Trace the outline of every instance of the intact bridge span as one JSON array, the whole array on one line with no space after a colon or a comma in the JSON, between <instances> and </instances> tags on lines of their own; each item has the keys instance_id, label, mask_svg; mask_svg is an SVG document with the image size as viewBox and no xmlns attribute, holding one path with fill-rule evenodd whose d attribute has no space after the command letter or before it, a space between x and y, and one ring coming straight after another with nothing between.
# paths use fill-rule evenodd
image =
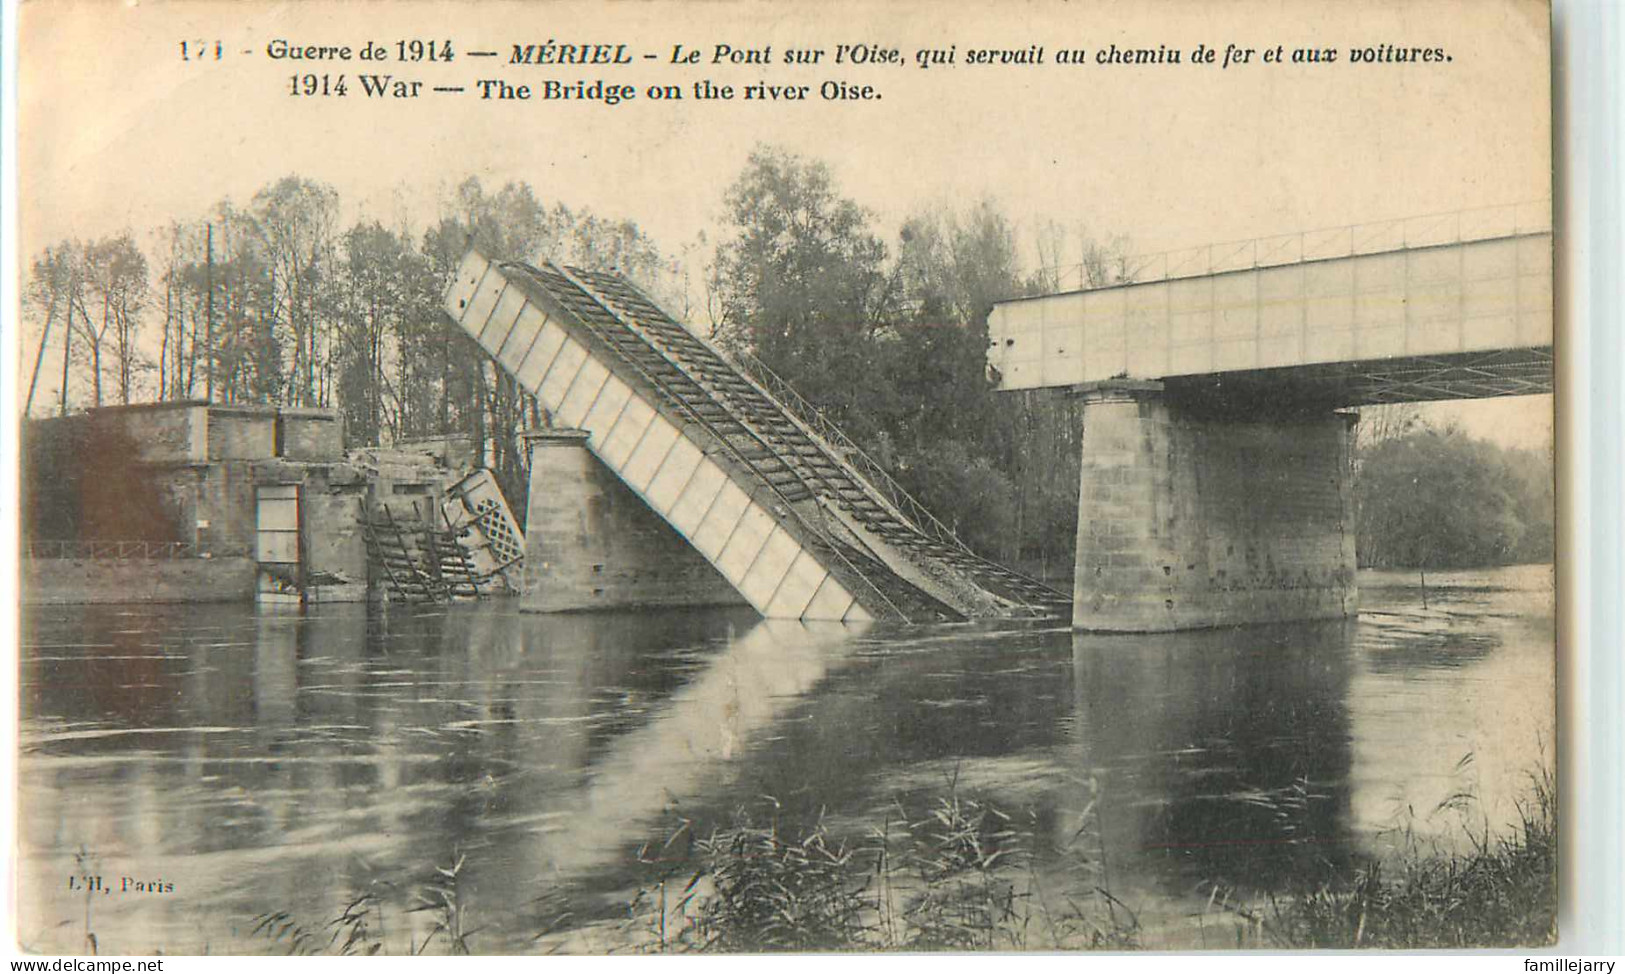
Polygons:
<instances>
[{"instance_id":1,"label":"intact bridge span","mask_svg":"<svg viewBox=\"0 0 1625 974\"><path fill-rule=\"evenodd\" d=\"M1351 461L1353 406L1536 394L1552 392L1552 242L1548 202L1201 248L1129 268L1140 280L1000 303L991 314L989 361L1001 390L1052 388L1082 396L1085 402L1073 614L1076 628L1137 632L1353 615L1357 606Z\"/></svg>"}]
</instances>

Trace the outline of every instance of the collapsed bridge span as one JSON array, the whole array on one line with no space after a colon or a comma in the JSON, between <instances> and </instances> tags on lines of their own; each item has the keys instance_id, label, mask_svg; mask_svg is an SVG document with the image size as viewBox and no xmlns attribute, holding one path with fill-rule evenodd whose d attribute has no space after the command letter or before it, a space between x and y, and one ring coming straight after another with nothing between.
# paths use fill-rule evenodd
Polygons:
<instances>
[{"instance_id":1,"label":"collapsed bridge span","mask_svg":"<svg viewBox=\"0 0 1625 974\"><path fill-rule=\"evenodd\" d=\"M623 277L548 264L494 263L474 249L466 255L446 296L445 311L547 410L555 427L580 429L586 450L716 570L739 596L768 618L926 621L1064 612L1065 595L978 556L898 490L848 442L837 445L736 365L672 319ZM527 534L542 544L547 532L528 525ZM526 563L545 567L549 559L532 557Z\"/></svg>"}]
</instances>

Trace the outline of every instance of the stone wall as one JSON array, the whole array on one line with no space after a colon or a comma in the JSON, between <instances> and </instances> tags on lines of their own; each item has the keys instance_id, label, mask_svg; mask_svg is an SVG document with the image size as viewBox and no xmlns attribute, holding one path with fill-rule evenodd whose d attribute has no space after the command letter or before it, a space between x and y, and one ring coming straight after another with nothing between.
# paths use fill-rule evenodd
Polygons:
<instances>
[{"instance_id":1,"label":"stone wall","mask_svg":"<svg viewBox=\"0 0 1625 974\"><path fill-rule=\"evenodd\" d=\"M276 432L277 416L274 408L237 407L216 405L208 409L208 456L209 460L255 460L276 456Z\"/></svg>"},{"instance_id":2,"label":"stone wall","mask_svg":"<svg viewBox=\"0 0 1625 974\"><path fill-rule=\"evenodd\" d=\"M139 456L128 459L149 463L199 463L204 461L209 451L207 437L208 409L196 404L155 404L150 406L110 407L92 412L89 416L89 422L112 424L119 427L138 448Z\"/></svg>"},{"instance_id":3,"label":"stone wall","mask_svg":"<svg viewBox=\"0 0 1625 974\"><path fill-rule=\"evenodd\" d=\"M653 606L695 606L744 603L742 598L706 560L587 449L585 433L556 431L532 438L522 611L549 612Z\"/></svg>"},{"instance_id":4,"label":"stone wall","mask_svg":"<svg viewBox=\"0 0 1625 974\"><path fill-rule=\"evenodd\" d=\"M333 484L314 482L307 484L302 494L301 519L304 533L307 577L311 581L310 601L364 601L367 596L369 563L362 521L366 490L365 483Z\"/></svg>"},{"instance_id":5,"label":"stone wall","mask_svg":"<svg viewBox=\"0 0 1625 974\"><path fill-rule=\"evenodd\" d=\"M1356 610L1353 500L1350 465L1350 420L1338 413L1246 418L1208 415L1198 406L1171 404L1154 394L1094 401L1085 408L1073 624L1079 628L1110 631L1155 631L1352 616Z\"/></svg>"},{"instance_id":6,"label":"stone wall","mask_svg":"<svg viewBox=\"0 0 1625 974\"><path fill-rule=\"evenodd\" d=\"M334 461L342 459L344 451L344 425L338 412L330 410L300 409L283 409L276 420L281 426L279 456L292 460L307 461Z\"/></svg>"},{"instance_id":7,"label":"stone wall","mask_svg":"<svg viewBox=\"0 0 1625 974\"><path fill-rule=\"evenodd\" d=\"M21 480L24 503L21 532L31 540L112 540L191 541L192 467L186 458L199 412L190 408L163 410L115 407L96 413L29 422L24 429ZM148 456L180 458L156 463L148 462Z\"/></svg>"}]
</instances>

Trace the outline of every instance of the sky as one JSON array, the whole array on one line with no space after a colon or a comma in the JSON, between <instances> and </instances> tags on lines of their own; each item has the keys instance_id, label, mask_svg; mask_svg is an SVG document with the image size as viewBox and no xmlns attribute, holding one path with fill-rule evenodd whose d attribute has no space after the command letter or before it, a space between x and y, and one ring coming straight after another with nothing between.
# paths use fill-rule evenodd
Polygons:
<instances>
[{"instance_id":1,"label":"sky","mask_svg":"<svg viewBox=\"0 0 1625 974\"><path fill-rule=\"evenodd\" d=\"M1335 4L1318 0L1024 3L574 3L259 3L68 1L22 5L19 98L20 255L25 262L46 243L198 219L223 196L244 205L259 188L290 172L332 184L355 214L420 228L434 219L449 189L472 173L491 186L526 179L543 198L635 221L669 254L717 227L725 191L757 144L773 144L829 163L841 191L870 209L885 237L915 208L990 198L1013 219L1030 262L1037 228L1051 220L1142 253L1545 199L1550 195L1548 15L1544 3L1468 0ZM394 46L405 39L451 41L453 61L415 64L271 59L266 46ZM540 98L542 84L598 81L679 87L682 101L565 102ZM514 44L625 44L631 65L508 65ZM1547 400L1446 407L1491 432L1538 428L1551 407ZM423 82L418 98L372 100L354 90L362 72ZM1437 49L1448 62L1350 64L1348 49ZM345 98L291 96L293 75L346 75L351 91ZM1096 52L1110 48L1180 51L1181 64L1099 64ZM1029 50L1044 47L1044 65L969 64L972 50ZM740 99L749 84L807 85L805 101ZM532 86L531 100L479 99L480 78ZM899 53L897 63L835 63L838 44ZM879 99L821 99L823 83L876 89ZM770 64L714 62L719 45L766 54ZM734 100L695 100L692 86L703 79L735 88ZM1290 64L1297 49L1339 49L1335 64ZM956 64L920 68L916 51L952 47ZM790 49L824 51L816 65L783 64ZM671 64L674 46L699 52L700 64ZM205 58L182 60L181 41L205 43ZM1228 46L1253 50L1246 63L1222 64ZM1214 64L1190 62L1198 44L1219 52ZM1081 49L1087 64L1056 64L1059 52ZM1278 44L1288 64L1263 62ZM433 85L466 87L462 94L429 92Z\"/></svg>"}]
</instances>

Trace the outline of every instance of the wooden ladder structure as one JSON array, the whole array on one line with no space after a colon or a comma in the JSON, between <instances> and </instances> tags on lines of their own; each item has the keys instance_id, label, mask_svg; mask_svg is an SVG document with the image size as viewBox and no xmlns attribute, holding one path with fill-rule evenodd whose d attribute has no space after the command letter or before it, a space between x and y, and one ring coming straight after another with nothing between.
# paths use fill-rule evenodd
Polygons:
<instances>
[{"instance_id":1,"label":"wooden ladder structure","mask_svg":"<svg viewBox=\"0 0 1625 974\"><path fill-rule=\"evenodd\" d=\"M471 560L470 554L461 543L457 531L425 529L424 537L427 543L429 565L446 599L483 597L480 580Z\"/></svg>"},{"instance_id":2,"label":"wooden ladder structure","mask_svg":"<svg viewBox=\"0 0 1625 974\"><path fill-rule=\"evenodd\" d=\"M420 604L442 601L439 584L436 578L425 570L409 526L398 521L388 505L380 503L372 506L363 522L364 534L371 562L381 568L386 599Z\"/></svg>"}]
</instances>

